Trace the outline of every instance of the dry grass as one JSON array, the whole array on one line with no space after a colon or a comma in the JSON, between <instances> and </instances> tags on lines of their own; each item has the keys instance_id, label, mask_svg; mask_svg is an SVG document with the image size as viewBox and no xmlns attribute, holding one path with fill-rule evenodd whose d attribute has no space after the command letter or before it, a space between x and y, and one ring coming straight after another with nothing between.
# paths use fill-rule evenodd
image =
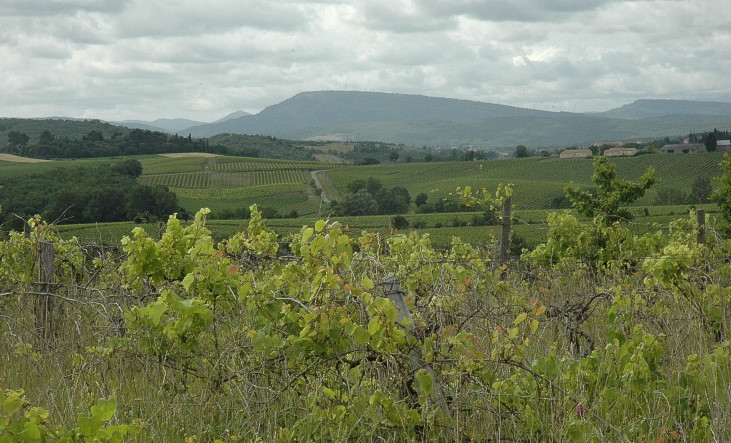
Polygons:
<instances>
[{"instance_id":1,"label":"dry grass","mask_svg":"<svg viewBox=\"0 0 731 443\"><path fill-rule=\"evenodd\" d=\"M52 160L28 158L5 153L0 153L0 161L4 161L20 163L33 163L48 162Z\"/></svg>"}]
</instances>

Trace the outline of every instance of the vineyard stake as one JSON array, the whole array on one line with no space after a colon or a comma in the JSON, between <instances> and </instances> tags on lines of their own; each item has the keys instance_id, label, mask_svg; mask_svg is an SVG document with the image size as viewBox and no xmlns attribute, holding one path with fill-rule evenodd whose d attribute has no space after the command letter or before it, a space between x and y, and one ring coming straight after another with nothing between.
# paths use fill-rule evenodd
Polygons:
<instances>
[{"instance_id":1,"label":"vineyard stake","mask_svg":"<svg viewBox=\"0 0 731 443\"><path fill-rule=\"evenodd\" d=\"M512 202L512 197L508 195L503 204L503 212L501 220L502 229L501 231L500 254L500 258L501 262L506 262L509 257L511 237Z\"/></svg>"},{"instance_id":2,"label":"vineyard stake","mask_svg":"<svg viewBox=\"0 0 731 443\"><path fill-rule=\"evenodd\" d=\"M48 346L48 341L52 339L53 317L53 299L50 293L54 280L54 260L55 256L54 252L53 243L48 241L41 241L39 245L38 258L39 264L38 268L39 294L36 299L35 312L35 322L41 346Z\"/></svg>"},{"instance_id":3,"label":"vineyard stake","mask_svg":"<svg viewBox=\"0 0 731 443\"><path fill-rule=\"evenodd\" d=\"M706 222L705 211L704 209L698 209L696 212L697 216L698 230L697 239L697 243L701 245L706 244L706 231L705 226Z\"/></svg>"},{"instance_id":4,"label":"vineyard stake","mask_svg":"<svg viewBox=\"0 0 731 443\"><path fill-rule=\"evenodd\" d=\"M432 377L433 383L433 391L428 397L430 401L438 406L446 418L451 420L452 418L447 402L443 394L438 380L432 368L424 361L420 348L414 347L408 351L408 360L412 373L415 374L418 370L423 369ZM400 286L398 279L395 275L387 275L382 281L386 295L396 307L398 311L397 321L413 335L415 332L415 327L408 307L403 300L403 292ZM419 384L415 382L417 390L421 390Z\"/></svg>"}]
</instances>

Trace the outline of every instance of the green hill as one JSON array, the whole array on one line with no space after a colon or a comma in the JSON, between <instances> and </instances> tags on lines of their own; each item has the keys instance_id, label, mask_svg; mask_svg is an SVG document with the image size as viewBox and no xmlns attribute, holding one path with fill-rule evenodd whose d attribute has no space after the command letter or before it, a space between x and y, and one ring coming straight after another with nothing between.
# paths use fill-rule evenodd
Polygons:
<instances>
[{"instance_id":1,"label":"green hill","mask_svg":"<svg viewBox=\"0 0 731 443\"><path fill-rule=\"evenodd\" d=\"M66 138L74 140L81 139L91 131L98 131L102 133L106 139L111 138L113 134L117 133L122 135L130 132L131 128L113 125L109 123L98 120L51 119L34 119L0 118L0 150L8 146L8 132L16 131L28 135L30 144L39 142L41 134L45 131L49 131L54 138Z\"/></svg>"}]
</instances>

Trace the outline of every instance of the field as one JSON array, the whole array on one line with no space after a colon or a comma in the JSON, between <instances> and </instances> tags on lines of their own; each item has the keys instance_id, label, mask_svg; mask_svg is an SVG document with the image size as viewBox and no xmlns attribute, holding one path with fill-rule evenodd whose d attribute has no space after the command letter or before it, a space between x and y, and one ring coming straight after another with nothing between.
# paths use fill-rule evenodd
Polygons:
<instances>
[{"instance_id":1,"label":"field","mask_svg":"<svg viewBox=\"0 0 731 443\"><path fill-rule=\"evenodd\" d=\"M484 247L490 246L500 235L500 226L473 226L473 220L480 212L462 212L437 214L407 214L406 218L411 226L401 233L416 232L429 235L434 247L441 249L448 248L453 238L458 237L467 243ZM141 226L152 235L157 235L159 225L149 223L137 225L131 222L71 225L62 225L57 228L63 238L77 237L82 242L117 245L120 238L130 234L134 226ZM204 191L181 191L181 201L193 205L207 201L221 201L233 205L240 198L247 198L252 202L265 202L264 207L306 208L307 202L301 200L295 188L290 195L271 195L263 200L259 199L261 190L248 189L251 193L248 197L235 194L244 190L219 191L222 194L209 194ZM636 207L631 210L635 219L627 226L634 235L666 229L671 221L688 216L690 206L653 206L649 215L645 215L644 208ZM511 231L529 248L546 241L546 235L549 228L546 222L548 210L515 210ZM387 237L395 232L389 227L392 216L388 215L344 217L332 218L343 224L346 232L357 237L362 231L375 232ZM304 225L313 225L317 220L328 218L327 209L311 213L300 212L301 216L295 219L288 218L267 220L267 224L283 238L300 229ZM247 220L208 220L207 225L217 241L229 237L246 228ZM706 211L708 226L718 225L719 214L716 205L706 204L697 207ZM213 206L213 210L219 210L226 206ZM227 197L226 192L232 192Z\"/></svg>"},{"instance_id":2,"label":"field","mask_svg":"<svg viewBox=\"0 0 731 443\"><path fill-rule=\"evenodd\" d=\"M295 210L302 218L293 220L272 220L273 226L281 232L294 230L317 215L327 217L327 204L322 204L311 182L310 171L316 171L325 193L332 200L341 200L347 192L347 185L354 180L376 177L387 187L405 186L413 197L424 191L431 201L444 196L459 186L487 187L493 190L499 183L514 183L514 206L517 212L515 232L532 245L542 240L544 231L541 226L554 198L562 196L565 185L571 181L587 186L591 185L592 161L587 159L567 160L535 158L470 162L391 164L364 166L340 165L307 161L293 161L220 156L216 157L189 155L172 157L151 155L132 157L141 160L143 167L140 183L167 186L177 194L182 207L193 213L202 207L210 207L215 213L246 208L255 203L285 215ZM657 188L674 187L689 193L693 181L700 176L714 177L720 175L720 153L678 155L643 155L631 158L614 159L620 176L634 181L649 167L655 167L659 183L634 205L638 221L663 223L673 217L667 213L684 214L689 208L684 206L668 209L654 207ZM454 234L466 237L471 242L481 241L484 229L470 227L474 214L405 214L410 223L428 231L437 245L444 246ZM118 157L97 159L28 163L0 161L0 172L4 177L44 171L59 167L119 161ZM345 222L353 229L365 228L388 232L391 216L350 218ZM220 231L221 237L232 234L223 225ZM715 206L711 205L707 209L715 212ZM468 225L455 228L455 223ZM646 207L650 217L643 215Z\"/></svg>"},{"instance_id":3,"label":"field","mask_svg":"<svg viewBox=\"0 0 731 443\"><path fill-rule=\"evenodd\" d=\"M32 163L47 162L50 160L37 159L17 156L12 154L0 153L0 161L12 162L21 163Z\"/></svg>"},{"instance_id":4,"label":"field","mask_svg":"<svg viewBox=\"0 0 731 443\"><path fill-rule=\"evenodd\" d=\"M493 190L499 183L513 183L515 187L514 202L516 207L524 209L538 209L550 207L552 199L563 195L563 188L571 181L583 185L591 185L592 159L549 159L529 158L462 163L458 162L441 163L385 164L331 170L327 172L335 187L342 192L352 180L374 177L380 179L385 187L405 186L413 196L423 192L443 196L460 186L486 187ZM648 167L655 167L659 183L635 204L644 206L653 205L657 189L663 187L673 187L689 191L694 180L700 176L712 177L720 175L721 153L679 155L646 155L611 160L617 164L618 176L630 180L637 180Z\"/></svg>"},{"instance_id":5,"label":"field","mask_svg":"<svg viewBox=\"0 0 731 443\"><path fill-rule=\"evenodd\" d=\"M303 213L312 213L316 208L315 203L316 199L310 184L310 170L329 168L335 165L304 161L288 161L234 157L196 157L191 155L172 159L147 158L143 160L143 174L138 181L143 184L167 186L178 195L181 205L189 211L194 212L203 207L208 207L217 212L245 208L255 203L289 213L294 210Z\"/></svg>"}]
</instances>

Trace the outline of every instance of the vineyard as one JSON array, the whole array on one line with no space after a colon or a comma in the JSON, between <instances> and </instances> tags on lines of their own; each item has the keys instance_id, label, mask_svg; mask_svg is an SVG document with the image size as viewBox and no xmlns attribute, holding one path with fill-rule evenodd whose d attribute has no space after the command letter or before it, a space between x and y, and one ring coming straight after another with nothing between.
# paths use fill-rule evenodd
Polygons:
<instances>
[{"instance_id":1,"label":"vineyard","mask_svg":"<svg viewBox=\"0 0 731 443\"><path fill-rule=\"evenodd\" d=\"M244 162L240 161L223 161L219 160L211 165L211 170L216 171L259 171L282 170L310 170L323 169L334 166L331 164L322 163L316 162L297 162L275 161L248 161Z\"/></svg>"},{"instance_id":2,"label":"vineyard","mask_svg":"<svg viewBox=\"0 0 731 443\"><path fill-rule=\"evenodd\" d=\"M676 217L665 229L636 235L623 225L607 226L598 219L582 222L569 212L550 215L545 243L508 261L496 260L489 245L478 249L455 237L447 250L434 249L428 236L347 232L342 222L318 220L283 238L277 235L254 207L248 224L220 242L214 241L203 209L189 225L171 217L161 232L150 234L138 227L122 239L119 249L59 239L54 228L35 218L28 236L16 232L0 243L0 390L0 439L15 441L62 440L136 441L375 440L398 441L723 441L731 432L731 272L729 243L691 216Z\"/></svg>"},{"instance_id":3,"label":"vineyard","mask_svg":"<svg viewBox=\"0 0 731 443\"><path fill-rule=\"evenodd\" d=\"M146 185L157 185L178 188L184 188L205 189L211 187L211 174L202 172L197 172L193 173L162 174L154 175L146 175L139 179L139 182Z\"/></svg>"},{"instance_id":4,"label":"vineyard","mask_svg":"<svg viewBox=\"0 0 731 443\"><path fill-rule=\"evenodd\" d=\"M513 183L516 191L516 207L526 209L549 208L553 199L563 195L563 188L571 181L581 184L590 184L592 173L592 159L577 159L569 160L529 158L493 161L436 163L389 164L331 169L326 172L340 192L344 192L351 181L375 177L382 181L385 187L404 186L414 195L424 192L439 198L457 187L467 184L476 187L494 188L500 183ZM711 177L720 175L719 163L723 153L705 153L682 155L642 155L637 157L613 159L613 163L617 164L620 177L630 179L639 176L650 166L655 168L659 182L658 187L669 186L689 190L696 177ZM653 205L657 190L652 189L635 205Z\"/></svg>"}]
</instances>

